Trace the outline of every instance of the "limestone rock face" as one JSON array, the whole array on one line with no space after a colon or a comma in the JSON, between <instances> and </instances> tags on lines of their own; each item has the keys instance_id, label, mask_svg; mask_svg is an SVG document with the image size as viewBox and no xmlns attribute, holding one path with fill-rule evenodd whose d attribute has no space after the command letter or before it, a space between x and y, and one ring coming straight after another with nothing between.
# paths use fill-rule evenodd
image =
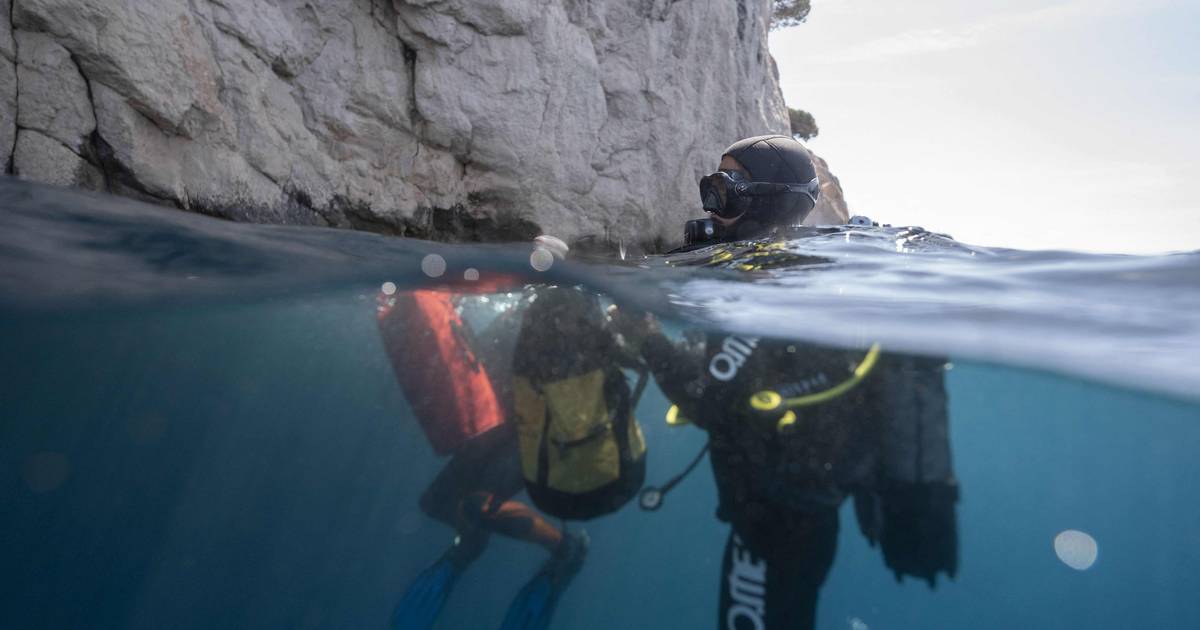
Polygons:
<instances>
[{"instance_id":1,"label":"limestone rock face","mask_svg":"<svg viewBox=\"0 0 1200 630\"><path fill-rule=\"evenodd\" d=\"M17 97L16 52L12 26L10 22L11 7L10 0L0 0L0 166L8 173L11 169L11 159L15 150L17 107Z\"/></svg>"},{"instance_id":2,"label":"limestone rock face","mask_svg":"<svg viewBox=\"0 0 1200 630\"><path fill-rule=\"evenodd\" d=\"M769 0L349 0L334 2L291 0L0 0L0 153L22 177L87 185L234 219L338 226L437 238L518 238L546 231L568 238L594 234L630 242L678 242L683 220L699 214L696 180L716 167L721 149L741 137L785 130L789 127L773 61L767 51ZM819 215L845 220L836 180L829 178Z\"/></svg>"},{"instance_id":3,"label":"limestone rock face","mask_svg":"<svg viewBox=\"0 0 1200 630\"><path fill-rule=\"evenodd\" d=\"M827 162L814 153L813 157L817 175L820 182L821 193L816 206L804 222L810 225L837 225L844 224L848 219L850 215L840 182L837 177L830 172Z\"/></svg>"},{"instance_id":4,"label":"limestone rock face","mask_svg":"<svg viewBox=\"0 0 1200 630\"><path fill-rule=\"evenodd\" d=\"M12 9L11 4L11 0L0 0L0 55L10 63L15 62L15 53L12 29L12 25L10 21L11 13Z\"/></svg>"},{"instance_id":5,"label":"limestone rock face","mask_svg":"<svg viewBox=\"0 0 1200 630\"><path fill-rule=\"evenodd\" d=\"M18 51L17 68L19 90L17 124L21 129L37 131L59 142L76 154L82 150L96 123L86 83L74 63L68 50L57 43L50 37L41 33L17 32L15 37Z\"/></svg>"},{"instance_id":6,"label":"limestone rock face","mask_svg":"<svg viewBox=\"0 0 1200 630\"><path fill-rule=\"evenodd\" d=\"M18 132L13 161L14 173L24 178L52 185L81 187L95 190L104 188L103 176L99 170L56 139L34 130L23 129Z\"/></svg>"}]
</instances>

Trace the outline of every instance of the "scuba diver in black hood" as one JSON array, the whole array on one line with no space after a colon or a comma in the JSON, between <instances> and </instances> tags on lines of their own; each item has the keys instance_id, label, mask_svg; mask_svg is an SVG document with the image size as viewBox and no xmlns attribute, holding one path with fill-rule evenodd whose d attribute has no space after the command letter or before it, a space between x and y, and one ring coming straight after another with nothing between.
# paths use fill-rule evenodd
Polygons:
<instances>
[{"instance_id":1,"label":"scuba diver in black hood","mask_svg":"<svg viewBox=\"0 0 1200 630\"><path fill-rule=\"evenodd\" d=\"M685 239L689 245L706 245L715 242L731 242L760 237L777 227L799 225L814 208L820 193L819 180L810 156L799 142L785 136L761 136L744 139L730 146L723 155L718 171L700 179L700 190L703 208L711 218L689 221L685 227Z\"/></svg>"},{"instance_id":2,"label":"scuba diver in black hood","mask_svg":"<svg viewBox=\"0 0 1200 630\"><path fill-rule=\"evenodd\" d=\"M732 525L723 560L718 628L731 630L813 628L818 591L834 559L838 528L838 507L853 495L860 528L871 543L881 542L886 565L899 577L910 574L933 583L939 571L953 576L957 568L956 483L950 464L943 361L880 353L877 343L849 350L791 341L710 332L694 342L675 342L662 333L654 319L614 313L614 322L629 345L637 348L664 393L675 404L667 420L678 425L683 417L708 432L712 464L719 495L718 517ZM800 143L784 135L742 139L724 152L719 171L700 180L700 193L708 218L688 222L686 250L766 237L779 229L800 224L817 203L820 186L809 153ZM678 478L662 488L644 490L641 507L655 510ZM712 262L728 260L716 246Z\"/></svg>"}]
</instances>

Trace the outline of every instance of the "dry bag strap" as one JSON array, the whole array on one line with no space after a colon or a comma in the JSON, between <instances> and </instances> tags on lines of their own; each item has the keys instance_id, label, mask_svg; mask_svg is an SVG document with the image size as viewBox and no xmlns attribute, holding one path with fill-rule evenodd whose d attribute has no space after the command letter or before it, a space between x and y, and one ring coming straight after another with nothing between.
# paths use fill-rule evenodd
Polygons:
<instances>
[{"instance_id":1,"label":"dry bag strap","mask_svg":"<svg viewBox=\"0 0 1200 630\"><path fill-rule=\"evenodd\" d=\"M616 414L610 412L610 419L594 426L582 437L572 440L560 440L556 439L552 440L555 447L561 452L576 447L603 436L611 429L615 430L615 420L611 418Z\"/></svg>"},{"instance_id":2,"label":"dry bag strap","mask_svg":"<svg viewBox=\"0 0 1200 630\"><path fill-rule=\"evenodd\" d=\"M633 408L645 388L648 374L645 370L641 372L634 394L630 394L624 374L620 369L613 369L609 377L613 386L617 388L618 408L613 424L619 456L620 474L625 474L624 469L632 463L633 457L630 446L630 425Z\"/></svg>"},{"instance_id":3,"label":"dry bag strap","mask_svg":"<svg viewBox=\"0 0 1200 630\"><path fill-rule=\"evenodd\" d=\"M549 433L552 413L549 405L546 401L545 395L539 383L530 377L529 382L531 387L537 394L543 405L543 424L541 438L538 443L537 480L538 485L545 487L549 484Z\"/></svg>"}]
</instances>

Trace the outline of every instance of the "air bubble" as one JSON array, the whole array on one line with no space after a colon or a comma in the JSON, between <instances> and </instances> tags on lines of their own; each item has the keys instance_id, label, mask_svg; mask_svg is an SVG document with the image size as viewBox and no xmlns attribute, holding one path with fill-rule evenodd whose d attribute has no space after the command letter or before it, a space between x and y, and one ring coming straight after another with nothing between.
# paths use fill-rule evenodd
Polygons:
<instances>
[{"instance_id":1,"label":"air bubble","mask_svg":"<svg viewBox=\"0 0 1200 630\"><path fill-rule=\"evenodd\" d=\"M544 272L550 269L554 262L554 256L549 250L542 248L538 248L530 255L530 265L537 271Z\"/></svg>"},{"instance_id":2,"label":"air bubble","mask_svg":"<svg viewBox=\"0 0 1200 630\"><path fill-rule=\"evenodd\" d=\"M1054 549L1059 559L1065 564L1075 570L1082 571L1090 569L1098 558L1098 545L1094 538L1085 532L1074 530L1065 530L1057 535L1054 540Z\"/></svg>"},{"instance_id":3,"label":"air bubble","mask_svg":"<svg viewBox=\"0 0 1200 630\"><path fill-rule=\"evenodd\" d=\"M428 276L432 278L440 277L445 273L447 265L445 259L441 256L437 254L429 254L422 259L421 266L422 271Z\"/></svg>"},{"instance_id":4,"label":"air bubble","mask_svg":"<svg viewBox=\"0 0 1200 630\"><path fill-rule=\"evenodd\" d=\"M397 287L394 283L389 281L382 284L381 289L382 293L386 295L393 295L397 291Z\"/></svg>"},{"instance_id":5,"label":"air bubble","mask_svg":"<svg viewBox=\"0 0 1200 630\"><path fill-rule=\"evenodd\" d=\"M464 271L463 276L465 280L470 281L479 281L480 274L478 270L474 268L469 268Z\"/></svg>"}]
</instances>

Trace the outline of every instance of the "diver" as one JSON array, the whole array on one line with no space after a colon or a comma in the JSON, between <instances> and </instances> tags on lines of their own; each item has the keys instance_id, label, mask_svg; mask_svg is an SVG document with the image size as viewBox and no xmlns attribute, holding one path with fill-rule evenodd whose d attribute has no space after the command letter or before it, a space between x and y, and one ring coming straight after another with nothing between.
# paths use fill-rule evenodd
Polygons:
<instances>
[{"instance_id":1,"label":"diver","mask_svg":"<svg viewBox=\"0 0 1200 630\"><path fill-rule=\"evenodd\" d=\"M937 573L956 574L957 536L954 508L958 493L950 462L943 369L945 361L884 354L876 343L851 350L741 334L704 333L678 343L665 335L653 317L613 312L614 324L628 344L637 348L664 394L674 405L667 419L674 425L689 421L708 433L711 462L719 496L718 518L731 524L721 569L718 627L726 630L813 628L819 591L834 560L839 525L838 508L852 494L860 527L871 543L880 542L886 565L900 578L908 574L934 583ZM717 172L700 179L701 200L710 217L687 223L685 248L718 264L730 260L730 249L769 251L814 209L821 189L811 158L801 143L787 136L760 136L738 141L724 152ZM676 477L665 487L644 490L642 508L657 509Z\"/></svg>"},{"instance_id":2,"label":"diver","mask_svg":"<svg viewBox=\"0 0 1200 630\"><path fill-rule=\"evenodd\" d=\"M517 330L522 320L522 308L512 308L496 317L484 333L473 336L459 312L467 298L436 289L379 295L378 321L384 344L406 397L435 452L451 459L422 495L419 506L425 514L453 528L456 536L449 548L411 583L395 608L389 626L396 630L418 630L432 627L458 577L482 554L492 533L539 545L551 556L513 601L502 627L508 630L547 627L557 598L581 567L589 545L586 533L561 531L529 506L512 498L526 487L521 468L509 376Z\"/></svg>"},{"instance_id":3,"label":"diver","mask_svg":"<svg viewBox=\"0 0 1200 630\"><path fill-rule=\"evenodd\" d=\"M635 497L644 483L647 451L644 435L633 412L650 376L645 366L622 346L610 325L599 296L581 287L546 285L535 287L534 302L527 308L514 354L513 377L515 419L521 439L520 450L527 493L541 511L563 519L587 520L613 513ZM640 372L636 385L631 389L626 369Z\"/></svg>"}]
</instances>

